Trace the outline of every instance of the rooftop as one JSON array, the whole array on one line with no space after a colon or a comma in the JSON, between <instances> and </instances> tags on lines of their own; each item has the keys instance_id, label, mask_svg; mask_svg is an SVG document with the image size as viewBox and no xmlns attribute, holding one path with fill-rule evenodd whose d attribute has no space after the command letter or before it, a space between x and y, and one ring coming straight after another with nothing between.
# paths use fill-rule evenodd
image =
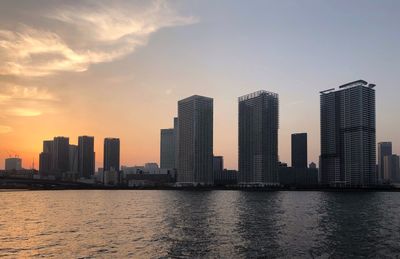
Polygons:
<instances>
[{"instance_id":1,"label":"rooftop","mask_svg":"<svg viewBox=\"0 0 400 259\"><path fill-rule=\"evenodd\" d=\"M371 88L371 89L375 87L375 84L368 84L368 82L360 79L360 80L353 81L342 85L340 85L338 89L332 88L327 90L321 91L320 90L320 94L325 94L337 91L342 91L340 90L348 89L353 87L362 86L366 87Z\"/></svg>"},{"instance_id":2,"label":"rooftop","mask_svg":"<svg viewBox=\"0 0 400 259\"><path fill-rule=\"evenodd\" d=\"M278 97L278 94L264 90L260 90L246 95L244 95L238 98L238 102L243 101L255 98L262 95L266 95L276 97Z\"/></svg>"}]
</instances>

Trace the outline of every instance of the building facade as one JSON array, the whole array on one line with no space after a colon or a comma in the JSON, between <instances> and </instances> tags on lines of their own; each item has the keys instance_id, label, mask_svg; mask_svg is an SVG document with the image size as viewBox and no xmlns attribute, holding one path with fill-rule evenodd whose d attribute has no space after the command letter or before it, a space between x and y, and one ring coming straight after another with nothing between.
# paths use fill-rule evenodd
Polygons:
<instances>
[{"instance_id":1,"label":"building facade","mask_svg":"<svg viewBox=\"0 0 400 259\"><path fill-rule=\"evenodd\" d=\"M374 85L362 80L359 80L340 86L338 90L332 89L320 92L321 136L321 164L320 168L321 172L321 183L336 186L352 186L356 187L374 185L376 181L375 165L376 161L376 143L375 94Z\"/></svg>"},{"instance_id":2,"label":"building facade","mask_svg":"<svg viewBox=\"0 0 400 259\"><path fill-rule=\"evenodd\" d=\"M104 141L104 161L103 159L104 164L103 168L104 172L113 170L118 172L120 169L120 140L117 138L105 138Z\"/></svg>"},{"instance_id":3,"label":"building facade","mask_svg":"<svg viewBox=\"0 0 400 259\"><path fill-rule=\"evenodd\" d=\"M390 155L388 155L384 157L383 161L384 165L384 170L383 181L392 183L395 182L400 182L400 173L399 156L394 154Z\"/></svg>"},{"instance_id":4,"label":"building facade","mask_svg":"<svg viewBox=\"0 0 400 259\"><path fill-rule=\"evenodd\" d=\"M291 149L292 167L295 168L307 168L308 160L307 136L307 133L296 133L291 135Z\"/></svg>"},{"instance_id":5,"label":"building facade","mask_svg":"<svg viewBox=\"0 0 400 259\"><path fill-rule=\"evenodd\" d=\"M51 174L57 179L62 179L65 173L69 171L69 138L67 137L55 137L53 140L52 161L52 170Z\"/></svg>"},{"instance_id":6,"label":"building facade","mask_svg":"<svg viewBox=\"0 0 400 259\"><path fill-rule=\"evenodd\" d=\"M6 171L17 170L21 170L22 168L22 159L17 157L13 157L9 158L6 158L5 161L5 169Z\"/></svg>"},{"instance_id":7,"label":"building facade","mask_svg":"<svg viewBox=\"0 0 400 259\"><path fill-rule=\"evenodd\" d=\"M170 169L175 168L175 158L176 154L175 150L175 131L172 127L172 129L161 129L160 136L160 167L164 169Z\"/></svg>"},{"instance_id":8,"label":"building facade","mask_svg":"<svg viewBox=\"0 0 400 259\"><path fill-rule=\"evenodd\" d=\"M84 178L88 179L92 177L94 175L95 169L95 164L94 143L94 137L90 136L80 136L78 139L78 166L79 178Z\"/></svg>"},{"instance_id":9,"label":"building facade","mask_svg":"<svg viewBox=\"0 0 400 259\"><path fill-rule=\"evenodd\" d=\"M278 94L265 91L260 91L240 97L239 98L239 165L239 184L244 185L274 185L278 184L278 139L279 117L279 101Z\"/></svg>"},{"instance_id":10,"label":"building facade","mask_svg":"<svg viewBox=\"0 0 400 259\"><path fill-rule=\"evenodd\" d=\"M384 160L385 156L391 156L392 154L392 142L379 142L378 145L378 181L380 182L384 181L384 170L385 172L384 164Z\"/></svg>"},{"instance_id":11,"label":"building facade","mask_svg":"<svg viewBox=\"0 0 400 259\"><path fill-rule=\"evenodd\" d=\"M195 95L178 101L178 136L179 140L178 157L178 182L181 184L196 185L213 185L213 99L206 97Z\"/></svg>"}]
</instances>

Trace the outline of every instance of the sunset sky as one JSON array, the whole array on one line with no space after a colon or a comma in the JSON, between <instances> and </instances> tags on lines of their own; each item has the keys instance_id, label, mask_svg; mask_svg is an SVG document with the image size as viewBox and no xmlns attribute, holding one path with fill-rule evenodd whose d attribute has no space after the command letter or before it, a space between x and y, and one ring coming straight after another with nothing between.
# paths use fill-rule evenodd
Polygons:
<instances>
[{"instance_id":1,"label":"sunset sky","mask_svg":"<svg viewBox=\"0 0 400 259\"><path fill-rule=\"evenodd\" d=\"M278 93L280 100L279 154L281 160L290 163L290 133L307 132L309 136L309 162L317 161L319 153L319 91L360 79L376 84L377 108L377 141L393 141L394 152L400 153L399 93L400 55L400 0L377 1L357 0L318 1L314 0L240 1L223 0L219 1L194 0L156 1L108 1L0 0L0 168L4 168L4 160L9 154L22 156L24 167L30 168L34 157L37 168L43 140L59 136L69 136L71 144L76 144L79 135L95 136L96 167L102 167L103 137L119 137L121 141L121 165L137 165L152 161L159 162L160 129L171 127L177 112L177 101L193 94L205 95L214 98L214 154L225 156L225 167L237 168L237 131L238 110L237 97L261 89Z\"/></svg>"}]
</instances>

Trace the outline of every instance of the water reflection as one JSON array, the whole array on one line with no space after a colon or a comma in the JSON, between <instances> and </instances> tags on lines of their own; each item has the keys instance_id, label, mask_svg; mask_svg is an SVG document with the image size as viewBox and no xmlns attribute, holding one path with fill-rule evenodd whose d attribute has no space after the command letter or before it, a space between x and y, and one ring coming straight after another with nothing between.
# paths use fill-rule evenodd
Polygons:
<instances>
[{"instance_id":1,"label":"water reflection","mask_svg":"<svg viewBox=\"0 0 400 259\"><path fill-rule=\"evenodd\" d=\"M385 257L394 257L400 254L400 193L347 193L291 192L189 191L53 191L49 192L22 192L0 193L0 255L12 258L19 257L51 257L72 258L81 257L190 258L196 257L217 258L249 258L262 257L305 258L320 257L324 258Z\"/></svg>"}]
</instances>

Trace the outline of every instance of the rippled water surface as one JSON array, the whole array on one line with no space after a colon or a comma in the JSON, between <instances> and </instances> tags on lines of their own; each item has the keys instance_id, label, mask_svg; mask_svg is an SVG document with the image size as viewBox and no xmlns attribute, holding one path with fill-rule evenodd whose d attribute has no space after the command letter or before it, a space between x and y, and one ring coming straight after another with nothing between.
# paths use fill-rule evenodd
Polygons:
<instances>
[{"instance_id":1,"label":"rippled water surface","mask_svg":"<svg viewBox=\"0 0 400 259\"><path fill-rule=\"evenodd\" d=\"M90 257L141 258L178 257L236 258L275 257L291 258L295 257L308 258L320 257L324 258L385 257L392 258L400 255L400 193L335 193L313 192L257 192L223 191L97 191L46 191L24 192L0 192L0 256L14 257L42 257L69 258Z\"/></svg>"}]
</instances>

